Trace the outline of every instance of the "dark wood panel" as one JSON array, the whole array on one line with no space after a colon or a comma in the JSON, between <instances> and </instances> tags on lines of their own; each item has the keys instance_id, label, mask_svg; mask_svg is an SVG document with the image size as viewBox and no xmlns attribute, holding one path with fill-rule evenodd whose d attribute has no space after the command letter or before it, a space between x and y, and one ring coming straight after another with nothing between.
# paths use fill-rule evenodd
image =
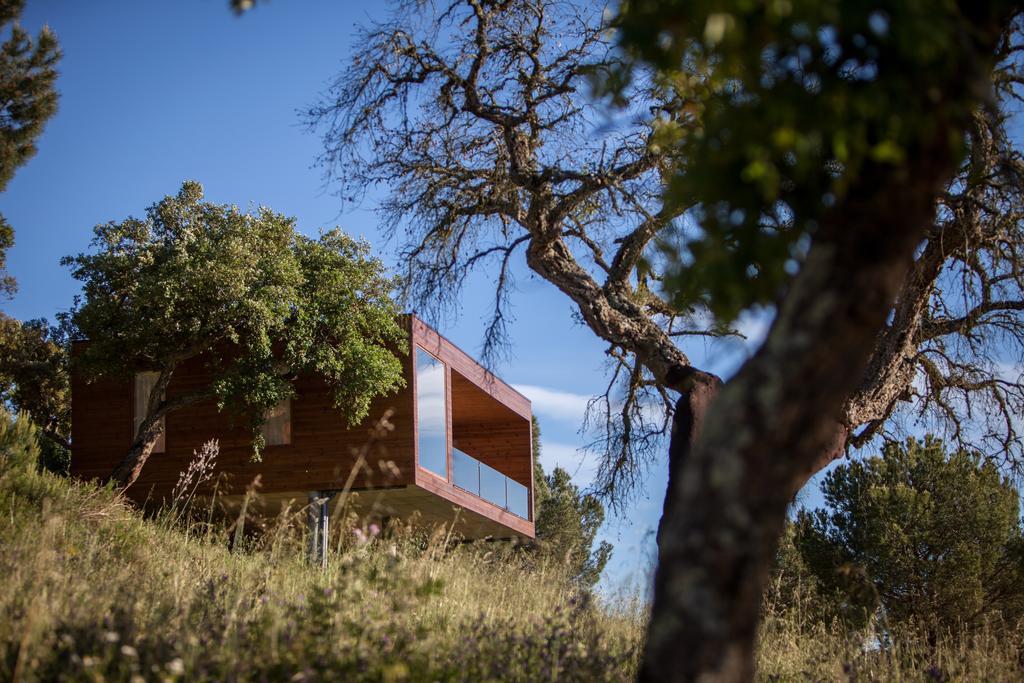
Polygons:
<instances>
[{"instance_id":1,"label":"dark wood panel","mask_svg":"<svg viewBox=\"0 0 1024 683\"><path fill-rule=\"evenodd\" d=\"M130 445L132 422L131 383L127 380L105 379L88 382L75 372L71 380L72 400L72 433L73 455L71 463L71 474L85 478L101 478L108 475L119 460L114 454L124 455ZM73 358L81 350L80 344L72 349Z\"/></svg>"},{"instance_id":2,"label":"dark wood panel","mask_svg":"<svg viewBox=\"0 0 1024 683\"><path fill-rule=\"evenodd\" d=\"M410 356L402 355L406 388L373 402L367 420L351 429L333 405L331 393L323 381L310 375L296 380L296 395L292 403L292 444L265 448L261 462L253 462L251 434L242 421L218 410L211 399L169 414L166 419L166 452L152 455L129 494L138 499L167 497L196 450L209 439L218 439L220 448L216 472L225 475L232 488L242 489L259 476L265 492L341 487L362 454L367 464L354 479L357 486L371 486L392 483L408 484L414 482L413 441L414 429ZM102 478L109 474L126 452L132 437L132 387L130 381L86 383L76 376L73 381L73 445L72 472L84 478ZM205 385L210 380L202 358L185 363L175 374L167 390L169 398ZM390 420L393 430L368 450L370 427L390 409L394 412ZM381 468L379 461L390 461L394 467Z\"/></svg>"}]
</instances>

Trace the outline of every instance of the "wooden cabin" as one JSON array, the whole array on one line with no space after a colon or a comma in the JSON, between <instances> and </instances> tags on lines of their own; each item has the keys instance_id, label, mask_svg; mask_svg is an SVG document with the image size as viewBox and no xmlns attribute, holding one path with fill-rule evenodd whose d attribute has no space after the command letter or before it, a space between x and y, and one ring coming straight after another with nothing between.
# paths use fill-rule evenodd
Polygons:
<instances>
[{"instance_id":1,"label":"wooden cabin","mask_svg":"<svg viewBox=\"0 0 1024 683\"><path fill-rule=\"evenodd\" d=\"M347 497L364 516L382 519L413 516L424 524L452 524L464 538L534 538L531 402L415 316L405 316L408 334L408 353L402 356L406 386L398 392L375 400L364 423L351 429L334 407L327 384L315 376L301 376L295 383L296 396L272 410L263 431L267 444L260 462L253 462L252 433L209 400L168 414L164 434L128 495L140 502L166 500L196 451L209 439L218 439L220 451L216 464L221 498L229 501L242 495L258 476L260 504L272 509L293 500L301 506L316 500L325 526L328 501L339 492L355 492ZM87 382L77 375L72 378L72 474L84 478L106 478L128 450L138 424L137 407L152 385L150 373L139 373L133 378ZM178 369L167 390L168 399L208 381L201 358ZM372 427L387 413L392 428L376 438Z\"/></svg>"}]
</instances>

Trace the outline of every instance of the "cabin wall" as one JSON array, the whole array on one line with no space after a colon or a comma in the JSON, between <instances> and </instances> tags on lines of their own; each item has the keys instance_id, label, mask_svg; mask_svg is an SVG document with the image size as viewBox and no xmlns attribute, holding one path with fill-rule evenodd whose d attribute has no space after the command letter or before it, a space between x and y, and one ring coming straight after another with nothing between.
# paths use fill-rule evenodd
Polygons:
<instances>
[{"instance_id":1,"label":"cabin wall","mask_svg":"<svg viewBox=\"0 0 1024 683\"><path fill-rule=\"evenodd\" d=\"M211 439L219 439L220 449L216 470L232 492L241 492L259 475L262 493L270 493L343 488L358 456L370 441L370 427L390 409L394 411L390 421L394 429L365 452L370 473L361 472L351 484L355 489L409 484L415 481L413 450L414 423L410 357L406 354L401 357L406 386L394 394L373 401L367 420L351 429L332 403L331 393L321 378L302 376L295 382L296 393L291 406L291 444L265 447L261 462L252 462L252 441L249 429L226 413L219 411L212 399L170 413L166 419L166 453L153 453L129 493L136 500L161 499L169 495L178 478L202 444ZM77 373L72 380L72 474L84 478L106 478L126 452L132 441L132 384L129 380L85 382ZM185 363L174 375L168 389L168 399L208 384L209 378L201 358ZM399 471L397 477L389 473L392 468L380 464L392 461Z\"/></svg>"},{"instance_id":2,"label":"cabin wall","mask_svg":"<svg viewBox=\"0 0 1024 683\"><path fill-rule=\"evenodd\" d=\"M72 445L71 474L84 479L103 478L109 475L130 446L132 422L132 384L130 380L103 379L88 383L77 373L73 373L71 380L72 404L72 420L71 437Z\"/></svg>"},{"instance_id":3,"label":"cabin wall","mask_svg":"<svg viewBox=\"0 0 1024 683\"><path fill-rule=\"evenodd\" d=\"M230 493L242 493L258 475L265 500L281 500L310 491L342 489L352 471L358 454L368 444L370 427L390 408L393 430L367 452L368 471L360 471L350 484L355 489L395 487L386 494L417 500L427 518L448 522L455 504L479 517L467 517L489 536L502 536L494 529L504 529L526 537L534 537L531 408L528 400L414 316L404 317L410 336L401 358L406 386L395 394L375 400L365 423L350 429L332 405L330 391L320 378L305 375L297 380L291 406L291 444L266 447L260 463L252 463L251 432L207 400L166 416L166 452L151 455L138 481L127 492L138 501L165 499L204 441L219 439L220 447L216 470ZM416 466L414 350L417 345L445 363L449 422L448 442L528 488L531 519L523 519L457 487L450 480L452 468L449 460L447 480ZM86 382L77 373L72 376L72 473L83 478L106 478L126 453L133 439L132 379ZM202 358L185 363L175 374L168 389L168 399L209 384ZM397 476L386 473L397 468Z\"/></svg>"}]
</instances>

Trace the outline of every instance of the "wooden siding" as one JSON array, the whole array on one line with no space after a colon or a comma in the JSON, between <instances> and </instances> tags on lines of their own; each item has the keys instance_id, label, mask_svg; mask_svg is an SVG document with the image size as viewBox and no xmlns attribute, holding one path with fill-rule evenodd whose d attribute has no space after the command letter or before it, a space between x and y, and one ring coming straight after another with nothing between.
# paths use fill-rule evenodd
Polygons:
<instances>
[{"instance_id":1,"label":"wooden siding","mask_svg":"<svg viewBox=\"0 0 1024 683\"><path fill-rule=\"evenodd\" d=\"M295 383L296 395L292 402L292 444L265 447L261 462L252 462L252 433L227 413L219 411L212 399L170 413L166 419L167 452L150 456L138 481L128 491L135 500L166 498L197 450L209 439L218 439L220 447L216 470L230 490L243 490L259 475L263 493L340 488L345 484L360 451L365 450L370 440L370 427L390 409L394 411L390 421L395 429L365 452L367 464L353 482L353 486L366 487L413 483L413 402L410 359L407 353L402 358L406 386L397 392L374 400L364 423L351 429L334 406L330 390L319 377L301 376ZM75 374L72 383L72 474L86 479L107 477L126 452L132 440L131 382L106 380L89 383ZM175 374L168 388L168 399L209 383L202 358L185 363ZM392 461L399 472L397 477L392 474L387 462Z\"/></svg>"}]
</instances>

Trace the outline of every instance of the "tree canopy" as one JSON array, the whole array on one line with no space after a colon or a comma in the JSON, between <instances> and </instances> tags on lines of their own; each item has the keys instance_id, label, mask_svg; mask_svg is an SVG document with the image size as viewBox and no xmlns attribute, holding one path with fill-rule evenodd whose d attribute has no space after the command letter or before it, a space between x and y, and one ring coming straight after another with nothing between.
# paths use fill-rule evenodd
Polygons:
<instances>
[{"instance_id":1,"label":"tree canopy","mask_svg":"<svg viewBox=\"0 0 1024 683\"><path fill-rule=\"evenodd\" d=\"M1024 601L1024 544L1021 533L1019 496L1013 482L1002 475L992 461L964 451L947 452L942 441L929 437L923 441L889 442L881 455L840 465L826 476L821 488L827 508L798 513L794 541L807 567L812 571L825 595L839 594L849 617L860 621L879 610L891 626L909 625L933 632L974 628L992 617L1019 618Z\"/></svg>"},{"instance_id":2,"label":"tree canopy","mask_svg":"<svg viewBox=\"0 0 1024 683\"><path fill-rule=\"evenodd\" d=\"M627 499L649 464L662 459L674 398L684 376L707 379L684 352L687 339L737 334L731 323L738 310L760 302L772 311L806 257L811 240L828 211L834 213L858 176L903 167L915 136L934 129L961 104L902 103L955 65L943 47L892 53L893 45L943 45L964 38L955 22L923 15L919 27L903 28L930 10L824 3L779 14L758 2L748 10L710 4L627 3L622 20L611 23L591 4L522 0L494 3L455 0L438 6L398 2L391 21L363 28L355 57L306 119L323 135L325 172L345 200L357 200L371 184L391 190L379 209L408 266L403 291L426 315L457 306L461 284L477 269L494 269L494 309L484 335L485 358L496 360L511 320L518 262L553 284L573 302L581 319L608 345L609 390L592 404L587 425L592 448L601 455L597 486L615 504ZM970 150L938 196L940 205L886 326L878 333L870 364L836 418L834 446L823 451L821 464L880 435L894 438L909 420L922 419L962 444L1020 461L1024 447L1011 416L1024 409L1024 384L1012 361L1024 355L1020 261L1021 161L1006 132L1007 118L1018 98L1017 32L1009 30L998 47L988 107L972 111L970 130L953 146ZM594 82L627 109L611 110L591 95ZM617 50L616 26L633 53ZM704 44L704 25L722 40ZM972 93L990 87L973 81Z\"/></svg>"},{"instance_id":3,"label":"tree canopy","mask_svg":"<svg viewBox=\"0 0 1024 683\"><path fill-rule=\"evenodd\" d=\"M379 260L370 256L368 246L333 228L314 239L297 233L294 220L264 207L246 214L235 207L204 202L201 184L189 180L178 193L151 205L145 216L96 226L92 252L66 257L63 261L84 287L69 316L75 337L87 341L75 359L89 376L125 376L140 369L159 372L134 444L113 477L123 485L134 481L162 430L161 418L170 411L208 398L248 420L256 432L267 410L293 394L291 380L299 373L315 372L332 388L335 407L353 425L366 416L372 398L402 386L401 364L396 356L403 334L391 296L395 283ZM165 399L163 394L176 368L191 358L201 358L215 380L188 393ZM261 439L254 435L257 453Z\"/></svg>"},{"instance_id":4,"label":"tree canopy","mask_svg":"<svg viewBox=\"0 0 1024 683\"><path fill-rule=\"evenodd\" d=\"M18 413L26 413L50 441L64 449L69 448L71 426L69 358L65 336L59 328L52 327L44 319L22 322L0 315L0 401Z\"/></svg>"}]
</instances>

